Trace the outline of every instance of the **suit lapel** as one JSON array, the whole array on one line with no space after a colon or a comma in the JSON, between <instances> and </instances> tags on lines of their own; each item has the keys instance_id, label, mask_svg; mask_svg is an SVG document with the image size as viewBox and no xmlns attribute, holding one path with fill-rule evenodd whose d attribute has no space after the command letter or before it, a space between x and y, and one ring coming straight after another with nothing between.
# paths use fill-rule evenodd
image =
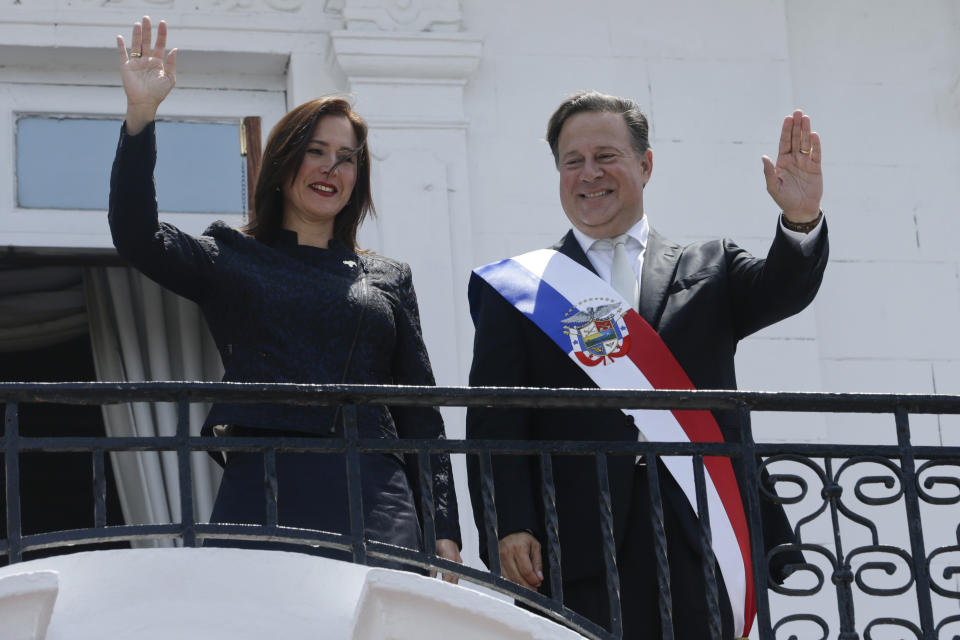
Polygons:
<instances>
[{"instance_id":1,"label":"suit lapel","mask_svg":"<svg viewBox=\"0 0 960 640\"><path fill-rule=\"evenodd\" d=\"M669 286L673 279L682 249L683 248L666 240L650 228L644 255L641 278L641 290L638 310L641 316L656 329L664 309ZM560 241L551 248L562 253L597 275L596 271L571 230Z\"/></svg>"},{"instance_id":2,"label":"suit lapel","mask_svg":"<svg viewBox=\"0 0 960 640\"><path fill-rule=\"evenodd\" d=\"M666 301L668 288L673 279L678 263L682 248L666 240L651 228L648 235L647 244L644 254L641 277L641 287L638 311L642 317L648 321L653 328L657 329Z\"/></svg>"},{"instance_id":3,"label":"suit lapel","mask_svg":"<svg viewBox=\"0 0 960 640\"><path fill-rule=\"evenodd\" d=\"M571 230L556 244L551 248L567 256L596 275L598 274Z\"/></svg>"}]
</instances>

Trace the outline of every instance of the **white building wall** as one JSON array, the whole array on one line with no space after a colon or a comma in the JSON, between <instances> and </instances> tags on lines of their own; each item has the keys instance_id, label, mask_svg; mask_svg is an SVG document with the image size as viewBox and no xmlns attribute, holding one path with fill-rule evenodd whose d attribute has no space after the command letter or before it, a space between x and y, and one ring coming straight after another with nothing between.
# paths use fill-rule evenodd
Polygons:
<instances>
[{"instance_id":1,"label":"white building wall","mask_svg":"<svg viewBox=\"0 0 960 640\"><path fill-rule=\"evenodd\" d=\"M171 23L171 43L182 48L180 86L285 93L287 107L328 91L352 91L370 121L380 219L360 236L371 247L412 263L429 347L440 384L465 384L473 343L465 292L470 267L555 242L568 227L557 197L557 175L543 137L548 116L565 95L585 87L630 96L644 104L651 119L655 170L645 198L651 223L666 236L683 243L726 234L755 253L764 254L774 230L777 211L765 191L759 156L775 154L781 118L797 106L809 112L824 141L825 209L831 233L831 259L820 294L810 309L743 342L737 361L743 389L960 393L960 261L953 246L960 225L954 212L960 195L960 5L954 0L926 0L922 3L864 0L591 1L557 0L244 0L140 1L46 0L0 6L0 102L14 100L35 83L110 86L105 112L122 110L112 38L146 11ZM758 437L776 440L893 443L896 437L890 417L756 415ZM960 417L913 417L920 444L960 444ZM18 212L10 208L11 152L0 149L0 246ZM468 558L476 563L475 540L461 464L458 474ZM185 92L179 111L221 108ZM448 411L448 434L462 437L462 412ZM82 232L106 239L104 222L90 221ZM263 105L265 134L279 114ZM950 510L944 516L946 540L958 517ZM423 56L405 67L390 56ZM357 44L359 34L371 37L369 48Z\"/></svg>"},{"instance_id":2,"label":"white building wall","mask_svg":"<svg viewBox=\"0 0 960 640\"><path fill-rule=\"evenodd\" d=\"M949 330L960 320L956 252L950 248L957 191L956 170L960 95L957 88L960 44L955 3L786 2L762 0L719 3L709 8L698 2L598 2L585 12L579 2L528 1L507 11L497 3L465 2L465 25L484 35L484 56L467 92L476 261L480 263L555 241L568 228L557 198L557 178L544 137L547 117L564 96L577 89L592 88L632 96L644 104L651 119L654 174L645 196L651 223L669 237L684 242L726 234L756 253L764 253L774 230L776 211L764 188L760 155L774 155L781 118L795 107L806 109L824 140L825 208L831 231L831 264L814 308L743 343L739 364L741 387L755 389L957 392L956 365L960 343ZM790 438L826 435L824 427L809 433L782 433ZM773 362L791 364L770 370Z\"/></svg>"}]
</instances>

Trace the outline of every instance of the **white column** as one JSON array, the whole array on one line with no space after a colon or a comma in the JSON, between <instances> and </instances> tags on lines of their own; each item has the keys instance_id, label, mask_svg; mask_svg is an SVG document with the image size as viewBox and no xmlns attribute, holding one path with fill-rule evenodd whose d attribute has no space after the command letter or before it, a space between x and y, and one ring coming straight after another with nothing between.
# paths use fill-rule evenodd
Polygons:
<instances>
[{"instance_id":1,"label":"white column","mask_svg":"<svg viewBox=\"0 0 960 640\"><path fill-rule=\"evenodd\" d=\"M479 38L460 32L461 14L457 0L345 0L343 11L346 29L331 33L333 54L346 77L358 110L369 122L377 220L364 224L359 239L361 246L411 264L419 301L424 336L439 385L466 385L470 362L473 331L466 295L469 275L473 264L463 88L478 65L481 49ZM477 534L473 525L463 456L452 458L464 545L464 562L478 567ZM464 409L442 409L449 438L464 437Z\"/></svg>"},{"instance_id":2,"label":"white column","mask_svg":"<svg viewBox=\"0 0 960 640\"><path fill-rule=\"evenodd\" d=\"M342 91L347 82L330 55L328 37L324 35L321 42L315 43L292 50L290 54L286 77L286 89L287 111L314 98Z\"/></svg>"},{"instance_id":3,"label":"white column","mask_svg":"<svg viewBox=\"0 0 960 640\"><path fill-rule=\"evenodd\" d=\"M369 122L377 219L365 225L360 234L360 245L411 264L418 294L425 337L439 384L466 384L472 332L466 299L466 285L472 264L471 233L467 176L466 122L463 106L463 87L478 64L481 47L479 39L450 29L459 27L459 4L443 0L346 0L343 13L347 29L331 33L334 55L355 97L357 109ZM462 423L447 425L452 436L462 435Z\"/></svg>"}]
</instances>

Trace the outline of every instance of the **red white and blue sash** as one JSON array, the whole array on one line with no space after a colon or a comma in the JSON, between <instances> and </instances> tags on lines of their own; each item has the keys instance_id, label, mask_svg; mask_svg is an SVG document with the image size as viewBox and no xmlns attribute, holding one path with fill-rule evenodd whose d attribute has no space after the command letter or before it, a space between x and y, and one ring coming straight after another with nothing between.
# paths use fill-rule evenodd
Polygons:
<instances>
[{"instance_id":1,"label":"red white and blue sash","mask_svg":"<svg viewBox=\"0 0 960 640\"><path fill-rule=\"evenodd\" d=\"M607 282L563 254L545 248L478 268L474 272L532 321L588 375L600 389L694 389L692 383L659 335ZM755 611L749 538L741 497L730 460L724 457L704 457L707 501L709 510L713 549L731 602L737 637L748 635ZM648 441L659 442L723 442L723 436L710 411L625 410ZM697 506L692 463L690 457L664 456L662 460L684 492L695 513Z\"/></svg>"}]
</instances>

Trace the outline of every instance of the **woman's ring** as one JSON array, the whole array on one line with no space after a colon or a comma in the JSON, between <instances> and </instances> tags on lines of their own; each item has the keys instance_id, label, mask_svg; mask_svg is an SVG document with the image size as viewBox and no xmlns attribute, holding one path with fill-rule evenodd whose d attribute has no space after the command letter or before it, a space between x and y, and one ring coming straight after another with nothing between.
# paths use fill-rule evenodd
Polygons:
<instances>
[{"instance_id":1,"label":"woman's ring","mask_svg":"<svg viewBox=\"0 0 960 640\"><path fill-rule=\"evenodd\" d=\"M129 55L129 57L133 58L137 58L142 57L142 52L137 52L131 51Z\"/></svg>"},{"instance_id":2,"label":"woman's ring","mask_svg":"<svg viewBox=\"0 0 960 640\"><path fill-rule=\"evenodd\" d=\"M799 153L806 155L808 155L811 153L812 149L808 150L799 149Z\"/></svg>"}]
</instances>

